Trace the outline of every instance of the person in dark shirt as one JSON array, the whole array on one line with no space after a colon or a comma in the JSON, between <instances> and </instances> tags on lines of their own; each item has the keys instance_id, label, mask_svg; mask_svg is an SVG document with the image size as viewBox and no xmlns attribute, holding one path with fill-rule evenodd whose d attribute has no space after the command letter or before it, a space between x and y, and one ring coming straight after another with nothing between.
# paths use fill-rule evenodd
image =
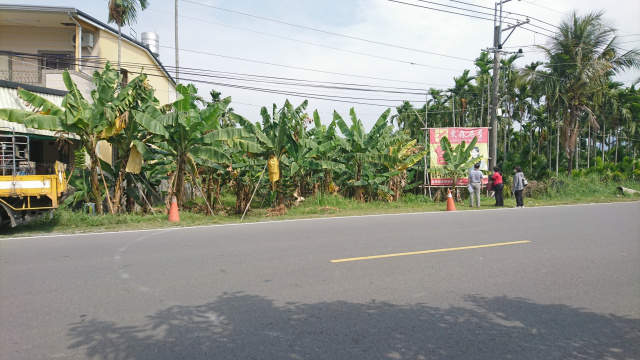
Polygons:
<instances>
[{"instance_id":1,"label":"person in dark shirt","mask_svg":"<svg viewBox=\"0 0 640 360\"><path fill-rule=\"evenodd\" d=\"M494 174L492 175L493 181L493 188L495 192L495 199L496 201L495 206L504 206L503 199L503 191L504 185L501 173L500 174L500 169L497 165L493 167Z\"/></svg>"}]
</instances>

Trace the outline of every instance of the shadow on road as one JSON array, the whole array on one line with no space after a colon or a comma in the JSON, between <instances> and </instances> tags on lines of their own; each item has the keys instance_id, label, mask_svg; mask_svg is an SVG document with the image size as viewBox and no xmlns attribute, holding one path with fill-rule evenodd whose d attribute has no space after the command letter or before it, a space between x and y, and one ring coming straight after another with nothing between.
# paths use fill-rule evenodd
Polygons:
<instances>
[{"instance_id":1,"label":"shadow on road","mask_svg":"<svg viewBox=\"0 0 640 360\"><path fill-rule=\"evenodd\" d=\"M468 307L452 307L445 309L420 304L404 306L381 302L355 303L341 301L310 304L291 303L284 306L275 306L271 300L258 296L238 293L224 295L209 303L197 306L173 306L149 316L143 326L121 326L114 322L89 319L70 325L68 335L73 343L67 348L85 351L88 358L107 359L407 359L640 359L640 320L593 313L563 305L549 305L537 304L525 299L504 297L490 298L475 295L467 296Z\"/></svg>"}]
</instances>

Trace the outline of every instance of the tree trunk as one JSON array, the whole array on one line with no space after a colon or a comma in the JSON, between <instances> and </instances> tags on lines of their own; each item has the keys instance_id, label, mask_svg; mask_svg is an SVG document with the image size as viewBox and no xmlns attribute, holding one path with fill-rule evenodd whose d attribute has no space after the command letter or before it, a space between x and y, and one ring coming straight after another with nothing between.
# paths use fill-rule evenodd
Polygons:
<instances>
[{"instance_id":1,"label":"tree trunk","mask_svg":"<svg viewBox=\"0 0 640 360\"><path fill-rule=\"evenodd\" d=\"M112 208L116 214L121 213L121 206L123 194L122 188L126 173L126 166L128 162L128 156L123 159L119 172L118 177L116 180L114 191L114 195L112 199Z\"/></svg>"},{"instance_id":2,"label":"tree trunk","mask_svg":"<svg viewBox=\"0 0 640 360\"><path fill-rule=\"evenodd\" d=\"M591 129L590 122L589 120L588 127L588 131L587 150L587 169L591 168L590 167L590 159L591 141Z\"/></svg>"},{"instance_id":3,"label":"tree trunk","mask_svg":"<svg viewBox=\"0 0 640 360\"><path fill-rule=\"evenodd\" d=\"M481 100L480 117L480 127L482 127L483 123L483 118L484 100L484 90L482 91Z\"/></svg>"},{"instance_id":4,"label":"tree trunk","mask_svg":"<svg viewBox=\"0 0 640 360\"><path fill-rule=\"evenodd\" d=\"M121 26L122 25L118 24L118 72L120 72L121 68L121 37L122 39L121 30Z\"/></svg>"},{"instance_id":5,"label":"tree trunk","mask_svg":"<svg viewBox=\"0 0 640 360\"><path fill-rule=\"evenodd\" d=\"M618 153L619 135L619 129L620 128L616 127L615 138L616 143L615 152L615 158L614 163L617 164L618 162Z\"/></svg>"},{"instance_id":6,"label":"tree trunk","mask_svg":"<svg viewBox=\"0 0 640 360\"><path fill-rule=\"evenodd\" d=\"M169 213L171 205L173 193L174 192L176 176L176 172L174 170L174 172L171 176L168 182L169 183L169 187L167 193L167 198L165 199L165 203L167 214Z\"/></svg>"},{"instance_id":7,"label":"tree trunk","mask_svg":"<svg viewBox=\"0 0 640 360\"><path fill-rule=\"evenodd\" d=\"M206 185L207 186L203 185L205 194L203 194L206 200L206 201L210 203L212 208L215 208L215 203L214 203L212 198L213 190L213 179L214 175L213 172L204 178L206 178ZM209 215L213 215L209 210L207 207L207 214Z\"/></svg>"},{"instance_id":8,"label":"tree trunk","mask_svg":"<svg viewBox=\"0 0 640 360\"><path fill-rule=\"evenodd\" d=\"M126 191L126 211L129 213L133 213L135 210L136 203L134 198L128 194L130 193ZM127 180L126 185L127 189L133 189L134 187L139 189L142 193L142 189L141 189L131 181ZM130 191L133 192L133 190Z\"/></svg>"},{"instance_id":9,"label":"tree trunk","mask_svg":"<svg viewBox=\"0 0 640 360\"><path fill-rule=\"evenodd\" d=\"M170 187L168 192L168 196L166 200L167 213L170 209L173 196L175 196L177 200L178 207L181 208L184 204L184 183L186 160L186 154L178 154L177 158L176 169L173 176L172 180L174 180Z\"/></svg>"},{"instance_id":10,"label":"tree trunk","mask_svg":"<svg viewBox=\"0 0 640 360\"><path fill-rule=\"evenodd\" d=\"M552 169L551 147L552 136L553 124L551 116L551 114L550 103L547 108L548 128L547 151L548 155L547 157L549 165L549 171L553 170Z\"/></svg>"},{"instance_id":11,"label":"tree trunk","mask_svg":"<svg viewBox=\"0 0 640 360\"><path fill-rule=\"evenodd\" d=\"M602 145L602 161L604 165L605 157L605 149L604 151L605 146L605 142L606 126L606 122L607 121L603 120L603 128Z\"/></svg>"},{"instance_id":12,"label":"tree trunk","mask_svg":"<svg viewBox=\"0 0 640 360\"><path fill-rule=\"evenodd\" d=\"M510 143L510 138L508 135L509 129L509 125L508 123L503 125L504 127L504 132L503 151L503 164L506 163L507 159L507 148L509 147Z\"/></svg>"},{"instance_id":13,"label":"tree trunk","mask_svg":"<svg viewBox=\"0 0 640 360\"><path fill-rule=\"evenodd\" d=\"M568 165L568 175L571 176L573 169L573 163L576 144L571 143L574 141L575 137L574 135L577 130L576 115L577 117L575 106L572 106L570 114L565 114L565 119L568 120L565 125L566 127L565 145L564 146L569 160Z\"/></svg>"},{"instance_id":14,"label":"tree trunk","mask_svg":"<svg viewBox=\"0 0 640 360\"><path fill-rule=\"evenodd\" d=\"M357 201L363 202L364 200L363 191L362 186L355 186L355 192L354 196ZM362 165L357 165L356 180L356 182L361 180L361 177Z\"/></svg>"},{"instance_id":15,"label":"tree trunk","mask_svg":"<svg viewBox=\"0 0 640 360\"><path fill-rule=\"evenodd\" d=\"M556 166L555 171L557 177L559 174L559 167L560 147L560 126L559 115L558 117L557 126L557 130L556 149Z\"/></svg>"},{"instance_id":16,"label":"tree trunk","mask_svg":"<svg viewBox=\"0 0 640 360\"><path fill-rule=\"evenodd\" d=\"M91 179L92 195L92 199L95 205L98 214L102 214L103 212L101 200L101 194L100 190L98 169L100 168L100 162L96 152L95 147L90 143L88 147L86 147L87 152L90 158L91 168Z\"/></svg>"},{"instance_id":17,"label":"tree trunk","mask_svg":"<svg viewBox=\"0 0 640 360\"><path fill-rule=\"evenodd\" d=\"M575 168L577 171L579 167L580 149L580 144L581 136L579 135L577 135L577 140L575 150L575 157L576 161L575 164Z\"/></svg>"}]
</instances>

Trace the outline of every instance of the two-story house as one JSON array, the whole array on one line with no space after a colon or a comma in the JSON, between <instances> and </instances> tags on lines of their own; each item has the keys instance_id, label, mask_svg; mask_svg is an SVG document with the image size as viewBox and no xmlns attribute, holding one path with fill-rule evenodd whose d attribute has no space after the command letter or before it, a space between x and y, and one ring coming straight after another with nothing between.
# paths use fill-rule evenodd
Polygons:
<instances>
[{"instance_id":1,"label":"two-story house","mask_svg":"<svg viewBox=\"0 0 640 360\"><path fill-rule=\"evenodd\" d=\"M118 62L118 33L116 29L75 8L46 6L0 5L0 81L0 108L28 109L15 90L20 87L37 93L59 106L66 91L61 72L67 68L85 98L89 100L92 87L92 73L102 68L107 60L116 67ZM143 42L122 33L121 46L121 70L124 82L136 76L142 71L148 75L148 81L153 87L161 105L173 102L176 97L174 80L159 60L159 45L157 35L150 33L142 33ZM30 135L30 161L50 163L60 160L69 163L73 160L72 152L59 149L56 134L49 131L28 129L21 125L0 120L0 134L13 132ZM110 163L113 158L109 144L101 143L98 149L99 156ZM75 143L74 148L78 146L73 135L69 138Z\"/></svg>"}]
</instances>

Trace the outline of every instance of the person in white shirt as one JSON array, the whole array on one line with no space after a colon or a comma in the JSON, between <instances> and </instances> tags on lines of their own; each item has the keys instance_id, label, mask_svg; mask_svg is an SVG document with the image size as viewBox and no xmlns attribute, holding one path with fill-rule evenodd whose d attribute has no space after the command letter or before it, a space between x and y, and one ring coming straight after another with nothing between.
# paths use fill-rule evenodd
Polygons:
<instances>
[{"instance_id":1,"label":"person in white shirt","mask_svg":"<svg viewBox=\"0 0 640 360\"><path fill-rule=\"evenodd\" d=\"M483 173L479 170L480 166L480 163L476 163L471 171L470 171L468 179L470 185L469 190L470 188L470 206L474 208L474 199L476 204L476 207L480 208L480 199L482 187L482 183Z\"/></svg>"}]
</instances>

